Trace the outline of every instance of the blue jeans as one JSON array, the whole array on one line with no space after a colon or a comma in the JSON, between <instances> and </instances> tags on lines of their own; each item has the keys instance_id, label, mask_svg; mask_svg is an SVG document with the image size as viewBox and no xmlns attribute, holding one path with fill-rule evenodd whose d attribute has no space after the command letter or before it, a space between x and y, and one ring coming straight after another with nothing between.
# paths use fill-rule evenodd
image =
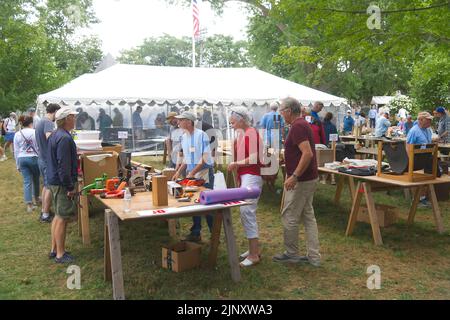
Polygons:
<instances>
[{"instance_id":1,"label":"blue jeans","mask_svg":"<svg viewBox=\"0 0 450 320\"><path fill-rule=\"evenodd\" d=\"M44 187L48 188L49 186L47 176L47 165L45 161L40 158L38 160L38 164L40 172L43 178L43 181Z\"/></svg>"},{"instance_id":2,"label":"blue jeans","mask_svg":"<svg viewBox=\"0 0 450 320\"><path fill-rule=\"evenodd\" d=\"M200 236L201 232L202 225L201 222L201 216L194 216L193 219L193 225L190 230L192 235L196 236ZM213 189L214 185L214 169L210 167L209 172L209 183L204 185L204 187L211 189ZM214 219L212 215L208 214L206 217L207 223L210 231L212 231L213 223Z\"/></svg>"},{"instance_id":3,"label":"blue jeans","mask_svg":"<svg viewBox=\"0 0 450 320\"><path fill-rule=\"evenodd\" d=\"M40 181L39 180L40 175L38 163L38 157L19 157L18 162L20 171L23 177L23 183L24 199L27 204L31 204L33 195L37 199L39 196Z\"/></svg>"}]
</instances>

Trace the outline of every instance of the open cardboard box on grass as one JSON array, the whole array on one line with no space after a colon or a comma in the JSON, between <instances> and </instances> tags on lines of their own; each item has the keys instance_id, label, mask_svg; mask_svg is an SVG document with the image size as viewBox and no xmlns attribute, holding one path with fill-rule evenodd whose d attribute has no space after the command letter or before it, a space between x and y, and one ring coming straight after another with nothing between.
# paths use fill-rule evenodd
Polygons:
<instances>
[{"instance_id":1,"label":"open cardboard box on grass","mask_svg":"<svg viewBox=\"0 0 450 320\"><path fill-rule=\"evenodd\" d=\"M167 245L162 248L162 267L176 272L180 272L189 270L200 266L201 260L201 250L202 246L196 243L183 241L172 245Z\"/></svg>"},{"instance_id":2,"label":"open cardboard box on grass","mask_svg":"<svg viewBox=\"0 0 450 320\"><path fill-rule=\"evenodd\" d=\"M380 227L387 227L393 224L397 221L397 208L393 207L394 206L383 205L377 204L376 207L377 216ZM370 221L367 207L362 207L359 212L358 214L357 221L362 222L370 223Z\"/></svg>"}]
</instances>

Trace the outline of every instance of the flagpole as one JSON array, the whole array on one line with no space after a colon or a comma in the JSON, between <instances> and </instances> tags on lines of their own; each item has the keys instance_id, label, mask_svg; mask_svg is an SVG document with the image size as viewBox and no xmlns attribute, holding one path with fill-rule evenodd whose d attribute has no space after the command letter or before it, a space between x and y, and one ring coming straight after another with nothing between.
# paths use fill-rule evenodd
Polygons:
<instances>
[{"instance_id":1,"label":"flagpole","mask_svg":"<svg viewBox=\"0 0 450 320\"><path fill-rule=\"evenodd\" d=\"M192 38L192 58L193 68L197 67L196 66L196 60L195 43L195 35L193 35Z\"/></svg>"}]
</instances>

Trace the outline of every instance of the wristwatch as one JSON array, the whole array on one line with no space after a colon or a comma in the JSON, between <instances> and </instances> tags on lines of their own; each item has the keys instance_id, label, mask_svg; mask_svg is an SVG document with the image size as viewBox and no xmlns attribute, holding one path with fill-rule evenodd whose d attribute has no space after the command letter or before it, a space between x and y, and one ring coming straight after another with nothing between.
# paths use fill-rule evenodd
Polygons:
<instances>
[{"instance_id":1,"label":"wristwatch","mask_svg":"<svg viewBox=\"0 0 450 320\"><path fill-rule=\"evenodd\" d=\"M300 177L298 176L294 173L291 175L297 179Z\"/></svg>"}]
</instances>

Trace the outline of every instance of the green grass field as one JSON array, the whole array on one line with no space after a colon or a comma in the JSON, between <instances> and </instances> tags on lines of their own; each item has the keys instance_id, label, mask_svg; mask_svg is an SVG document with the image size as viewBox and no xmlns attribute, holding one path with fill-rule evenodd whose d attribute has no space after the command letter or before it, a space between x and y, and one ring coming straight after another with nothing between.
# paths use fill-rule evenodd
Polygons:
<instances>
[{"instance_id":1,"label":"green grass field","mask_svg":"<svg viewBox=\"0 0 450 320\"><path fill-rule=\"evenodd\" d=\"M314 201L321 245L322 267L316 268L306 265L283 265L272 262L271 257L282 250L282 230L279 211L280 195L264 190L259 204L258 215L263 258L261 263L253 268L242 270L242 281L236 284L231 282L225 245L222 238L216 270L211 270L203 266L198 269L177 274L161 268L161 246L171 242L165 222L138 221L121 224L121 231L125 294L128 299L448 299L450 295L450 239L448 231L440 236L435 229L431 210L419 209L414 226L409 229L405 222L409 205L401 192L377 193L374 197L380 202L398 207L400 212L398 223L382 230L384 247L373 246L370 225L358 222L353 237L344 236L350 205L348 190L343 194L341 206L336 207L333 203L335 186L320 185ZM76 223L70 223L66 247L78 258L76 263L81 269L81 290L69 290L66 285L68 277L66 266L57 265L47 258L50 242L50 225L38 223L38 211L31 215L26 213L22 195L22 178L15 168L13 160L0 163L0 299L112 299L112 285L103 281L103 208L93 200L90 221L92 244L86 247L81 244ZM381 269L381 290L370 290L366 288L367 268L371 265L378 265ZM239 213L236 209L233 213L233 221L240 251L247 250L247 244L240 221ZM440 202L446 230L450 230L449 202ZM191 219L181 219L181 235L187 234L191 223ZM151 158L141 158L137 160L161 167ZM203 262L206 266L208 248L205 242L203 253ZM209 239L205 220L202 238ZM301 237L303 246L303 231Z\"/></svg>"}]
</instances>

